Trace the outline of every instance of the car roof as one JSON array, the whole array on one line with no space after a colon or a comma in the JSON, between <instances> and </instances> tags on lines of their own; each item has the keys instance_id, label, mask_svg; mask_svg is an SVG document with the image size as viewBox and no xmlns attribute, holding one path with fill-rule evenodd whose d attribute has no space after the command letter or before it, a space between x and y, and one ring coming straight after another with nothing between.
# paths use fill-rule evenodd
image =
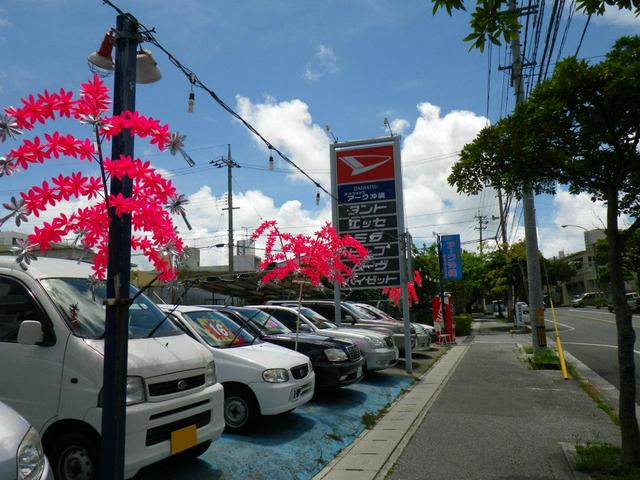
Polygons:
<instances>
[{"instance_id":1,"label":"car roof","mask_svg":"<svg viewBox=\"0 0 640 480\"><path fill-rule=\"evenodd\" d=\"M22 271L26 271L30 276L37 279L48 278L85 278L89 276L93 273L92 264L75 260L71 260L43 257L31 261L29 265L26 265L26 269L19 265L16 261L16 257L12 256L0 256L0 268Z\"/></svg>"}]
</instances>

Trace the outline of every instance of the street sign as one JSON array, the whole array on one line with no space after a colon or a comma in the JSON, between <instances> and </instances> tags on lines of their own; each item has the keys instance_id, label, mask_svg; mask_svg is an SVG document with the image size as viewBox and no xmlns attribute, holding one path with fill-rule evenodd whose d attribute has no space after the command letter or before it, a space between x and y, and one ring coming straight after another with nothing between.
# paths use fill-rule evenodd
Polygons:
<instances>
[{"instance_id":1,"label":"street sign","mask_svg":"<svg viewBox=\"0 0 640 480\"><path fill-rule=\"evenodd\" d=\"M397 287L401 286L402 250L400 243L401 236L404 231L404 222L402 198L402 179L400 157L399 136L353 142L331 144L331 170L332 192L337 201L333 202L333 224L341 235L349 234L362 243L370 252L369 260L356 268L354 275L347 283L350 288L355 289Z\"/></svg>"},{"instance_id":2,"label":"street sign","mask_svg":"<svg viewBox=\"0 0 640 480\"><path fill-rule=\"evenodd\" d=\"M462 265L460 239L460 234L454 234L452 235L443 235L440 237L442 256L442 265L443 275L445 280L458 280L462 279Z\"/></svg>"}]
</instances>

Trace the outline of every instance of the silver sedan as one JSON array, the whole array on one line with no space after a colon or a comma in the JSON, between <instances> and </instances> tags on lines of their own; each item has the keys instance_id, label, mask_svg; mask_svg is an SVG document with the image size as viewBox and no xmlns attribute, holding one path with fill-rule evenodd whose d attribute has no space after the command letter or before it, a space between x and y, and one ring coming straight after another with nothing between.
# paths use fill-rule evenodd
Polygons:
<instances>
[{"instance_id":1,"label":"silver sedan","mask_svg":"<svg viewBox=\"0 0 640 480\"><path fill-rule=\"evenodd\" d=\"M313 310L302 306L299 319L301 332L311 332L315 334L353 342L359 347L365 359L365 366L367 371L383 370L396 364L398 360L398 350L394 343L391 332L384 334L373 330L341 329ZM298 319L297 308L271 305L263 305L255 307L265 311L276 318L290 329L295 332Z\"/></svg>"},{"instance_id":2,"label":"silver sedan","mask_svg":"<svg viewBox=\"0 0 640 480\"><path fill-rule=\"evenodd\" d=\"M5 404L0 402L0 479L35 480L53 480L53 476L48 462L44 454L39 434L25 419Z\"/></svg>"}]
</instances>

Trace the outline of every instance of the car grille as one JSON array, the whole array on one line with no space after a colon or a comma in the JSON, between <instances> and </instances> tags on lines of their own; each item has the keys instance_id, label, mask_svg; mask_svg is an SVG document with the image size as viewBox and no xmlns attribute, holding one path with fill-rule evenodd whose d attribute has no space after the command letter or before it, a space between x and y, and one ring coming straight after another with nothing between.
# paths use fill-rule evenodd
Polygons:
<instances>
[{"instance_id":1,"label":"car grille","mask_svg":"<svg viewBox=\"0 0 640 480\"><path fill-rule=\"evenodd\" d=\"M150 396L157 396L166 395L174 393L186 391L203 385L205 381L205 374L195 376L151 384L149 384L149 392Z\"/></svg>"},{"instance_id":2,"label":"car grille","mask_svg":"<svg viewBox=\"0 0 640 480\"><path fill-rule=\"evenodd\" d=\"M293 377L296 379L300 379L304 378L308 375L309 371L309 367L308 364L301 364L290 369Z\"/></svg>"},{"instance_id":3,"label":"car grille","mask_svg":"<svg viewBox=\"0 0 640 480\"><path fill-rule=\"evenodd\" d=\"M394 340L393 342L393 337L388 336L390 337L385 337L385 340L386 344L389 348L393 348L395 345Z\"/></svg>"},{"instance_id":4,"label":"car grille","mask_svg":"<svg viewBox=\"0 0 640 480\"><path fill-rule=\"evenodd\" d=\"M156 427L147 430L146 439L146 446L154 445L171 439L171 433L182 428L195 424L197 429L209 424L211 417L211 410L207 410L199 414Z\"/></svg>"},{"instance_id":5,"label":"car grille","mask_svg":"<svg viewBox=\"0 0 640 480\"><path fill-rule=\"evenodd\" d=\"M351 345L346 347L346 352L350 360L355 361L355 360L359 360L361 357L361 353L359 349L356 345Z\"/></svg>"}]
</instances>

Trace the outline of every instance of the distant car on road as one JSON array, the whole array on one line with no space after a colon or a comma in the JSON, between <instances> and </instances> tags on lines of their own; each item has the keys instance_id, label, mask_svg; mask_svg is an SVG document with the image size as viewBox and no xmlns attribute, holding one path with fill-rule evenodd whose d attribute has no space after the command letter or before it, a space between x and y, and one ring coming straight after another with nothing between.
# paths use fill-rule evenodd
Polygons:
<instances>
[{"instance_id":1,"label":"distant car on road","mask_svg":"<svg viewBox=\"0 0 640 480\"><path fill-rule=\"evenodd\" d=\"M574 298L571 302L572 307L577 308L594 305L597 299L604 298L604 292L587 292L583 294Z\"/></svg>"},{"instance_id":2,"label":"distant car on road","mask_svg":"<svg viewBox=\"0 0 640 480\"><path fill-rule=\"evenodd\" d=\"M53 480L53 475L48 462L44 454L39 434L24 418L0 401L0 479Z\"/></svg>"},{"instance_id":3,"label":"distant car on road","mask_svg":"<svg viewBox=\"0 0 640 480\"><path fill-rule=\"evenodd\" d=\"M631 292L626 294L626 298L627 304L632 312L640 310L640 294L635 292ZM608 309L610 312L614 312L614 306L611 300L608 303Z\"/></svg>"}]
</instances>

